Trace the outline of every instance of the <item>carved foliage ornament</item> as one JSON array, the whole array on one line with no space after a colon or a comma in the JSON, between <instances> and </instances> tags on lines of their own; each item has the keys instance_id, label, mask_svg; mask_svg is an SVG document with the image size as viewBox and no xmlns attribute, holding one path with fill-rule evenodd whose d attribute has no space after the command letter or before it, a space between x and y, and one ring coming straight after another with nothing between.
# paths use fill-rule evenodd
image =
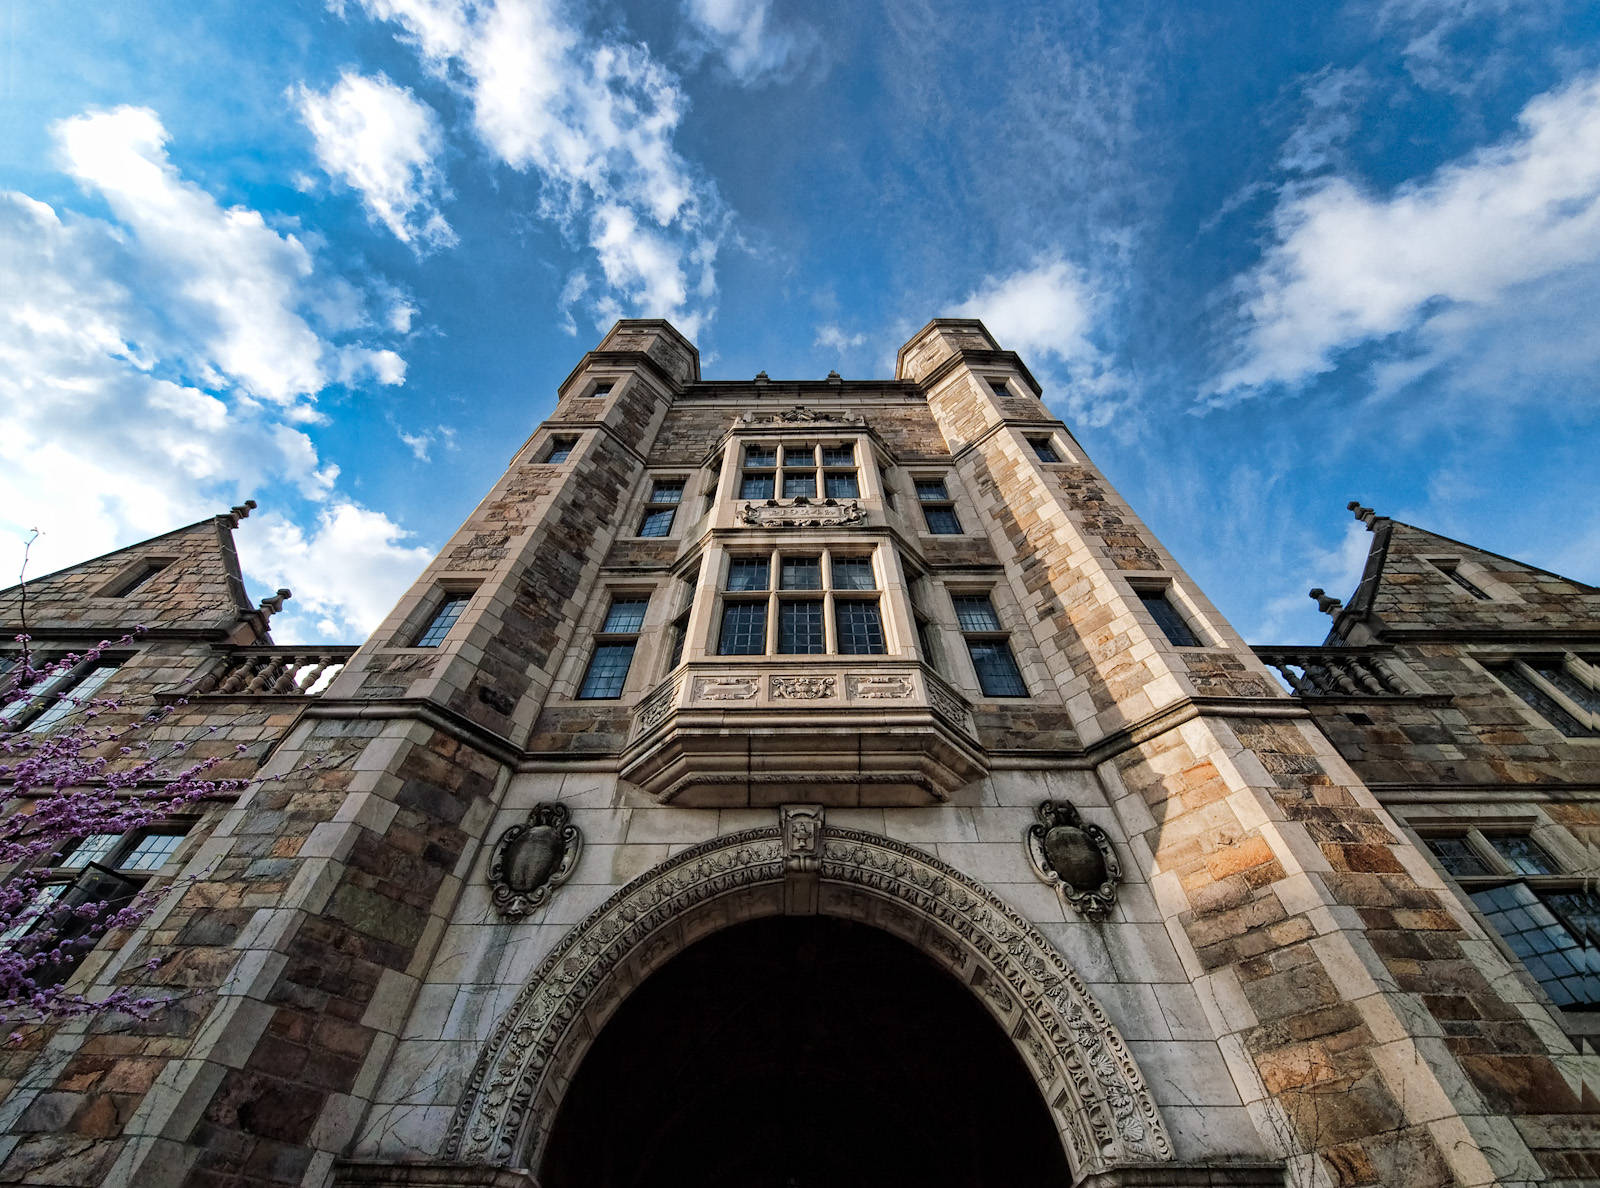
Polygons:
<instances>
[{"instance_id":1,"label":"carved foliage ornament","mask_svg":"<svg viewBox=\"0 0 1600 1188\"><path fill-rule=\"evenodd\" d=\"M807 527L852 525L865 521L865 513L856 500L843 503L831 498L818 501L799 497L788 503L781 503L774 499L762 504L746 503L740 511L740 519L747 524L759 527Z\"/></svg>"},{"instance_id":2,"label":"carved foliage ornament","mask_svg":"<svg viewBox=\"0 0 1600 1188\"><path fill-rule=\"evenodd\" d=\"M803 405L797 405L782 412L765 416L759 416L752 412L745 412L740 419L746 424L763 423L794 424L833 423L858 425L864 423L864 419L860 413L820 411L813 410Z\"/></svg>"},{"instance_id":3,"label":"carved foliage ornament","mask_svg":"<svg viewBox=\"0 0 1600 1188\"><path fill-rule=\"evenodd\" d=\"M513 919L524 917L548 901L554 890L568 879L577 865L582 843L581 830L570 822L569 810L564 804L550 802L537 805L530 813L526 823L512 826L501 835L495 846L489 871L493 902L502 916Z\"/></svg>"},{"instance_id":4,"label":"carved foliage ornament","mask_svg":"<svg viewBox=\"0 0 1600 1188\"><path fill-rule=\"evenodd\" d=\"M1120 865L1108 835L1100 826L1084 822L1075 806L1068 801L1046 801L1037 808L1037 822L1026 829L1025 842L1030 859L1040 877L1055 888L1066 903L1084 915L1092 918L1105 917L1114 906L1121 875Z\"/></svg>"}]
</instances>

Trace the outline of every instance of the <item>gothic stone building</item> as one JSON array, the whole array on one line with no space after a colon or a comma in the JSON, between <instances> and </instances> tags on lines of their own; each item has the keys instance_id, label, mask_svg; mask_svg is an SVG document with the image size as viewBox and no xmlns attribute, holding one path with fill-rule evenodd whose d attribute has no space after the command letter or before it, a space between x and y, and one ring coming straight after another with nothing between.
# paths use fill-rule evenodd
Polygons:
<instances>
[{"instance_id":1,"label":"gothic stone building","mask_svg":"<svg viewBox=\"0 0 1600 1188\"><path fill-rule=\"evenodd\" d=\"M702 382L695 347L663 321L622 321L572 371L549 418L369 641L353 650L277 647L245 593L230 539L243 508L30 583L30 630L42 649L64 651L149 627L73 678L125 696L185 700L158 730L263 781L238 798L133 836L87 839L52 859L61 883L80 878L86 854L129 880L184 878L141 927L106 937L73 976L82 988L144 984L174 1000L149 1020L25 1028L0 1054L0 1182L55 1185L591 1187L634 1185L1295 1186L1593 1184L1600 1180L1594 1028L1600 970L1590 939L1600 803L1600 591L1373 514L1368 573L1321 647L1251 650L1216 611L1046 408L1028 368L975 321L935 320L904 346L893 381ZM71 708L13 690L12 729L49 731ZM17 625L18 590L0 592L0 618Z\"/></svg>"}]
</instances>

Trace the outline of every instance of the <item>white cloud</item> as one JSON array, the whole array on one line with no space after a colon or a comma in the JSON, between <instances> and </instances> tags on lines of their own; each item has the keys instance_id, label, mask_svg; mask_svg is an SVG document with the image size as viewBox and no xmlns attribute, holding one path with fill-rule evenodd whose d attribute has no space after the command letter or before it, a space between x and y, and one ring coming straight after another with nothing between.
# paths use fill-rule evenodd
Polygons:
<instances>
[{"instance_id":1,"label":"white cloud","mask_svg":"<svg viewBox=\"0 0 1600 1188\"><path fill-rule=\"evenodd\" d=\"M814 345L824 347L841 353L847 350L858 348L865 344L867 336L863 333L847 334L836 323L819 326Z\"/></svg>"},{"instance_id":2,"label":"white cloud","mask_svg":"<svg viewBox=\"0 0 1600 1188\"><path fill-rule=\"evenodd\" d=\"M476 130L483 143L511 168L536 173L542 182L541 212L594 251L598 275L586 269L587 287L569 282L564 295L571 302L582 298L595 319L608 319L618 312L673 318L688 334L707 317L715 291L714 260L725 216L714 186L688 166L673 141L687 103L676 79L643 46L590 37L546 0L359 0L372 18L396 23L430 69L456 86L471 102Z\"/></svg>"},{"instance_id":3,"label":"white cloud","mask_svg":"<svg viewBox=\"0 0 1600 1188\"><path fill-rule=\"evenodd\" d=\"M685 0L684 13L699 35L718 55L731 76L745 85L790 76L803 65L820 42L816 29L808 25L779 26L773 19L772 0Z\"/></svg>"},{"instance_id":4,"label":"white cloud","mask_svg":"<svg viewBox=\"0 0 1600 1188\"><path fill-rule=\"evenodd\" d=\"M1335 367L1340 353L1362 343L1414 331L1423 353L1470 343L1478 321L1504 319L1532 286L1555 284L1600 260L1600 76L1590 75L1530 102L1519 117L1520 133L1382 197L1365 193L1344 177L1285 190L1274 218L1276 237L1261 265L1242 282L1246 325L1235 363L1212 385L1218 395L1271 384L1293 384ZM1440 365L1445 357L1437 354L1422 369Z\"/></svg>"},{"instance_id":5,"label":"white cloud","mask_svg":"<svg viewBox=\"0 0 1600 1188\"><path fill-rule=\"evenodd\" d=\"M116 221L75 215L17 193L0 193L0 538L15 541L35 525L45 533L33 550L33 573L42 573L209 516L249 496L286 504L326 501L336 490L338 467L324 460L302 426L317 415L310 401L347 360L368 374L395 379L404 362L381 346L333 340L312 327L308 286L318 286L313 256L297 239L272 231L257 211L224 208L178 173L165 157L165 132L153 112L127 108L69 119L56 127L67 169L107 200Z\"/></svg>"},{"instance_id":6,"label":"white cloud","mask_svg":"<svg viewBox=\"0 0 1600 1188\"><path fill-rule=\"evenodd\" d=\"M241 207L224 209L199 186L180 178L166 156L167 134L153 110L124 106L108 111L91 112L58 122L53 129L67 173L102 197L133 238L135 250L146 266L145 282L160 289L178 334L202 346L216 372L258 396L283 403L317 392L326 382L325 345L299 311L302 289L313 271L311 254L295 235L275 232L256 211Z\"/></svg>"},{"instance_id":7,"label":"white cloud","mask_svg":"<svg viewBox=\"0 0 1600 1188\"><path fill-rule=\"evenodd\" d=\"M327 174L359 192L367 211L403 242L422 248L448 247L456 242L456 235L437 208L447 189L438 162L443 150L443 138L434 110L385 76L367 77L348 69L325 94L300 86L291 92L304 123L314 136L317 159Z\"/></svg>"},{"instance_id":8,"label":"white cloud","mask_svg":"<svg viewBox=\"0 0 1600 1188\"><path fill-rule=\"evenodd\" d=\"M1105 300L1079 268L1055 255L1041 256L1032 266L1007 275L986 277L977 290L952 311L955 316L981 318L1003 347L1017 352L1041 378L1047 397L1062 399L1075 419L1090 425L1106 425L1132 396L1127 380L1113 369L1109 360L1091 339Z\"/></svg>"},{"instance_id":9,"label":"white cloud","mask_svg":"<svg viewBox=\"0 0 1600 1188\"><path fill-rule=\"evenodd\" d=\"M307 634L340 635L347 639L360 639L374 631L397 600L434 556L432 550L409 543L412 535L383 514L337 498L322 509L310 533L282 515L270 511L253 519L251 532L240 536L242 559L250 571L272 587L288 586L295 594L284 615L274 619L274 636L281 642L293 642Z\"/></svg>"}]
</instances>

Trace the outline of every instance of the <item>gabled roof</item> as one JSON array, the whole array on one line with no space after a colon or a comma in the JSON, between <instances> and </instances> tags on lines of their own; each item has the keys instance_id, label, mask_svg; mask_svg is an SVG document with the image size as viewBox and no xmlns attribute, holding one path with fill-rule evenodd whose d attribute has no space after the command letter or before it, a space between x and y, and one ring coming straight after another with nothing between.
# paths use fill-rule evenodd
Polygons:
<instances>
[{"instance_id":1,"label":"gabled roof","mask_svg":"<svg viewBox=\"0 0 1600 1188\"><path fill-rule=\"evenodd\" d=\"M26 580L26 619L29 630L80 630L105 637L141 626L152 629L224 630L257 611L246 593L232 531L255 505L252 501L240 507L36 578ZM9 637L23 626L23 586L15 585L0 591L0 627Z\"/></svg>"}]
</instances>

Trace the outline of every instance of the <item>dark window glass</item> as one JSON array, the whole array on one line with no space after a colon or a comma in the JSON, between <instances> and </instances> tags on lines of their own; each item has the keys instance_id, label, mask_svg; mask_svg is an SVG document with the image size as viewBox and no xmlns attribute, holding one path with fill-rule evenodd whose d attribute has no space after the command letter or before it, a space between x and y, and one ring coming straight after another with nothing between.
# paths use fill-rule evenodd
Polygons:
<instances>
[{"instance_id":1,"label":"dark window glass","mask_svg":"<svg viewBox=\"0 0 1600 1188\"><path fill-rule=\"evenodd\" d=\"M1028 439L1039 460L1049 463L1061 462L1061 459L1048 438L1039 437Z\"/></svg>"},{"instance_id":2,"label":"dark window glass","mask_svg":"<svg viewBox=\"0 0 1600 1188\"><path fill-rule=\"evenodd\" d=\"M939 654L935 645L932 625L926 620L919 618L916 623L918 641L923 661L933 667L939 668Z\"/></svg>"},{"instance_id":3,"label":"dark window glass","mask_svg":"<svg viewBox=\"0 0 1600 1188\"><path fill-rule=\"evenodd\" d=\"M670 649L669 668L675 668L681 663L686 642L687 628L687 615L672 623L670 630Z\"/></svg>"},{"instance_id":4,"label":"dark window glass","mask_svg":"<svg viewBox=\"0 0 1600 1188\"><path fill-rule=\"evenodd\" d=\"M849 467L854 465L854 447L849 445L841 446L825 446L822 450L822 460L824 466L840 466Z\"/></svg>"},{"instance_id":5,"label":"dark window glass","mask_svg":"<svg viewBox=\"0 0 1600 1188\"><path fill-rule=\"evenodd\" d=\"M918 499L925 502L932 501L947 501L949 497L943 480L937 479L915 479L915 486Z\"/></svg>"},{"instance_id":6,"label":"dark window glass","mask_svg":"<svg viewBox=\"0 0 1600 1188\"><path fill-rule=\"evenodd\" d=\"M1459 572L1454 565L1439 567L1451 581L1466 591L1474 597L1481 600L1490 600L1490 595L1480 588Z\"/></svg>"},{"instance_id":7,"label":"dark window glass","mask_svg":"<svg viewBox=\"0 0 1600 1188\"><path fill-rule=\"evenodd\" d=\"M127 597L144 586L154 577L165 568L165 564L148 564L129 578L116 593L116 597Z\"/></svg>"},{"instance_id":8,"label":"dark window glass","mask_svg":"<svg viewBox=\"0 0 1600 1188\"><path fill-rule=\"evenodd\" d=\"M590 394L593 397L601 397L609 395L612 391L614 386L614 382L602 380L596 383Z\"/></svg>"},{"instance_id":9,"label":"dark window glass","mask_svg":"<svg viewBox=\"0 0 1600 1188\"><path fill-rule=\"evenodd\" d=\"M1587 890L1551 891L1542 893L1541 898L1552 911L1591 949L1600 944L1600 893Z\"/></svg>"},{"instance_id":10,"label":"dark window glass","mask_svg":"<svg viewBox=\"0 0 1600 1188\"><path fill-rule=\"evenodd\" d=\"M579 697L586 699L609 699L620 697L635 650L635 642L603 643L597 645L580 689Z\"/></svg>"},{"instance_id":11,"label":"dark window glass","mask_svg":"<svg viewBox=\"0 0 1600 1188\"><path fill-rule=\"evenodd\" d=\"M953 507L924 506L924 514L929 532L933 534L962 534L962 529Z\"/></svg>"},{"instance_id":12,"label":"dark window glass","mask_svg":"<svg viewBox=\"0 0 1600 1188\"><path fill-rule=\"evenodd\" d=\"M728 591L755 591L768 589L769 579L769 559L764 557L736 557L731 557L727 585Z\"/></svg>"},{"instance_id":13,"label":"dark window glass","mask_svg":"<svg viewBox=\"0 0 1600 1188\"><path fill-rule=\"evenodd\" d=\"M1139 597L1171 643L1176 646L1200 646L1200 641L1163 590L1139 590Z\"/></svg>"},{"instance_id":14,"label":"dark window glass","mask_svg":"<svg viewBox=\"0 0 1600 1188\"><path fill-rule=\"evenodd\" d=\"M670 533L675 515L675 508L667 508L647 511L639 527L638 537L665 537Z\"/></svg>"},{"instance_id":15,"label":"dark window glass","mask_svg":"<svg viewBox=\"0 0 1600 1188\"><path fill-rule=\"evenodd\" d=\"M968 648L983 694L993 697L1026 697L1028 692L1008 644L1001 640L983 640L968 638Z\"/></svg>"},{"instance_id":16,"label":"dark window glass","mask_svg":"<svg viewBox=\"0 0 1600 1188\"><path fill-rule=\"evenodd\" d=\"M785 471L783 479L783 497L788 498L804 497L811 498L816 496L815 472L811 471Z\"/></svg>"},{"instance_id":17,"label":"dark window glass","mask_svg":"<svg viewBox=\"0 0 1600 1188\"><path fill-rule=\"evenodd\" d=\"M819 654L825 651L825 639L822 602L814 600L782 600L779 607L779 652L786 654Z\"/></svg>"},{"instance_id":18,"label":"dark window glass","mask_svg":"<svg viewBox=\"0 0 1600 1188\"><path fill-rule=\"evenodd\" d=\"M577 444L577 439L570 437L559 437L553 439L548 453L545 459L547 463L561 463L566 461Z\"/></svg>"},{"instance_id":19,"label":"dark window glass","mask_svg":"<svg viewBox=\"0 0 1600 1188\"><path fill-rule=\"evenodd\" d=\"M757 655L765 653L766 602L729 602L724 605L719 642L719 655Z\"/></svg>"},{"instance_id":20,"label":"dark window glass","mask_svg":"<svg viewBox=\"0 0 1600 1188\"><path fill-rule=\"evenodd\" d=\"M886 649L877 602L839 599L835 602L836 616L836 629L839 649L842 654L883 654Z\"/></svg>"},{"instance_id":21,"label":"dark window glass","mask_svg":"<svg viewBox=\"0 0 1600 1188\"><path fill-rule=\"evenodd\" d=\"M1475 904L1559 1007L1584 1007L1600 1005L1600 950L1585 945L1524 882L1471 892Z\"/></svg>"},{"instance_id":22,"label":"dark window glass","mask_svg":"<svg viewBox=\"0 0 1600 1188\"><path fill-rule=\"evenodd\" d=\"M984 632L1001 630L1001 624L988 596L983 594L952 594L952 600L957 616L958 624L963 631Z\"/></svg>"},{"instance_id":23,"label":"dark window glass","mask_svg":"<svg viewBox=\"0 0 1600 1188\"><path fill-rule=\"evenodd\" d=\"M871 590L876 588L870 558L847 558L835 557L832 562L832 576L834 589L843 590Z\"/></svg>"},{"instance_id":24,"label":"dark window glass","mask_svg":"<svg viewBox=\"0 0 1600 1188\"><path fill-rule=\"evenodd\" d=\"M759 473L745 472L742 477L740 492L740 499L770 499L774 497L775 484L773 472Z\"/></svg>"},{"instance_id":25,"label":"dark window glass","mask_svg":"<svg viewBox=\"0 0 1600 1188\"><path fill-rule=\"evenodd\" d=\"M1600 691L1590 687L1575 675L1560 660L1537 660L1528 662L1532 668L1570 699L1591 712L1600 713Z\"/></svg>"},{"instance_id":26,"label":"dark window glass","mask_svg":"<svg viewBox=\"0 0 1600 1188\"><path fill-rule=\"evenodd\" d=\"M996 378L989 378L988 383L995 395L1008 398L1011 394L1004 380Z\"/></svg>"},{"instance_id":27,"label":"dark window glass","mask_svg":"<svg viewBox=\"0 0 1600 1188\"><path fill-rule=\"evenodd\" d=\"M755 468L766 467L776 467L776 453L775 448L767 447L746 447L744 456L746 466Z\"/></svg>"},{"instance_id":28,"label":"dark window glass","mask_svg":"<svg viewBox=\"0 0 1600 1188\"><path fill-rule=\"evenodd\" d=\"M1487 838L1495 850L1508 864L1514 872L1520 875L1542 875L1559 873L1549 854L1530 837L1523 835L1491 835Z\"/></svg>"},{"instance_id":29,"label":"dark window glass","mask_svg":"<svg viewBox=\"0 0 1600 1188\"><path fill-rule=\"evenodd\" d=\"M781 559L780 588L787 590L808 590L821 588L821 566L819 557L792 557L786 556Z\"/></svg>"},{"instance_id":30,"label":"dark window glass","mask_svg":"<svg viewBox=\"0 0 1600 1188\"><path fill-rule=\"evenodd\" d=\"M416 640L414 646L421 647L436 647L443 641L464 610L469 601L469 595L447 595L428 624Z\"/></svg>"},{"instance_id":31,"label":"dark window glass","mask_svg":"<svg viewBox=\"0 0 1600 1188\"><path fill-rule=\"evenodd\" d=\"M1496 678L1567 737L1594 737L1600 733L1579 722L1542 689L1529 679L1512 662L1487 666Z\"/></svg>"},{"instance_id":32,"label":"dark window glass","mask_svg":"<svg viewBox=\"0 0 1600 1188\"><path fill-rule=\"evenodd\" d=\"M648 602L647 598L627 599L619 598L613 600L601 630L605 634L624 634L637 633L642 626Z\"/></svg>"},{"instance_id":33,"label":"dark window glass","mask_svg":"<svg viewBox=\"0 0 1600 1188\"><path fill-rule=\"evenodd\" d=\"M119 870L153 871L160 869L177 850L184 839L183 833L149 833L140 838L130 851L116 865Z\"/></svg>"},{"instance_id":34,"label":"dark window glass","mask_svg":"<svg viewBox=\"0 0 1600 1188\"><path fill-rule=\"evenodd\" d=\"M860 494L856 475L853 471L849 472L825 471L825 495L830 498L855 498Z\"/></svg>"},{"instance_id":35,"label":"dark window glass","mask_svg":"<svg viewBox=\"0 0 1600 1188\"><path fill-rule=\"evenodd\" d=\"M683 481L656 481L653 486L650 502L654 504L665 504L681 502L684 486Z\"/></svg>"},{"instance_id":36,"label":"dark window glass","mask_svg":"<svg viewBox=\"0 0 1600 1188\"><path fill-rule=\"evenodd\" d=\"M1434 837L1425 839L1428 847L1436 855L1447 872L1456 876L1476 876L1492 874L1491 870L1466 839L1461 837Z\"/></svg>"},{"instance_id":37,"label":"dark window glass","mask_svg":"<svg viewBox=\"0 0 1600 1188\"><path fill-rule=\"evenodd\" d=\"M804 467L809 468L815 466L815 455L814 446L807 444L794 444L785 446L783 450L783 462L785 467Z\"/></svg>"}]
</instances>

